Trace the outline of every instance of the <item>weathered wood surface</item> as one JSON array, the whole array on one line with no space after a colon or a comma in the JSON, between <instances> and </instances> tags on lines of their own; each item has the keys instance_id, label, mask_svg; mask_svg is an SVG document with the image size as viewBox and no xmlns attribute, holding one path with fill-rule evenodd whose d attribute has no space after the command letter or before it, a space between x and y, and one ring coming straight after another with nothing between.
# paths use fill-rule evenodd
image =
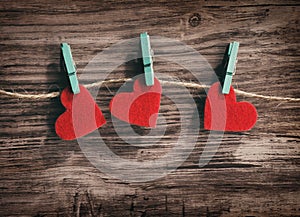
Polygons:
<instances>
[{"instance_id":1,"label":"weathered wood surface","mask_svg":"<svg viewBox=\"0 0 300 217\"><path fill-rule=\"evenodd\" d=\"M58 98L37 101L7 97L0 95L1 150L0 154L1 174L0 178L1 216L293 216L300 215L300 185L299 152L300 122L299 103L272 101L238 96L238 100L248 100L256 106L259 116L257 124L251 131L244 133L226 133L217 154L205 168L198 168L197 164L208 132L200 130L198 143L189 158L174 172L161 179L137 184L127 183L110 177L95 168L85 157L76 141L69 142L60 140L55 134L54 125L56 119L64 110ZM135 37L145 30L152 34L181 40L201 53L215 69L221 61L227 43L236 40L241 43L237 73L234 77L234 86L244 91L267 95L299 97L300 76L299 71L299 1L253 1L159 1L155 2L73 1L0 1L0 58L1 89L23 92L38 93L59 90L65 87L67 80L61 70L59 44L64 41L70 43L79 74L92 58L104 49L124 39ZM169 137L160 142L165 145L146 148L134 148L121 142L113 131L108 108L109 101L121 84L108 85L112 93L103 87L98 101L109 123L99 130L111 149L122 157L146 160L159 156L169 150L168 143L175 140ZM167 98L163 98L161 111L172 125L166 133L175 137L179 131L178 114ZM155 62L155 72L175 74L179 79L189 81L189 74L179 66L159 60ZM130 77L140 70L133 64L120 66L110 77ZM203 118L203 91L191 89ZM143 134L143 129L135 129Z\"/></svg>"}]
</instances>

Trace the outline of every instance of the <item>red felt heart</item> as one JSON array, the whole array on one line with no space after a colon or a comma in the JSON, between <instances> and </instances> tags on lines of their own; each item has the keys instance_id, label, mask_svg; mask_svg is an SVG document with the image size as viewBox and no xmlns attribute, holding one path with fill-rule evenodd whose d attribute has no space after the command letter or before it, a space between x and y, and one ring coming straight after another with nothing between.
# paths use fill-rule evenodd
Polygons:
<instances>
[{"instance_id":1,"label":"red felt heart","mask_svg":"<svg viewBox=\"0 0 300 217\"><path fill-rule=\"evenodd\" d=\"M123 92L118 94L111 100L110 105L110 110L113 115L119 119L128 123L140 126L149 127L155 127L159 110L160 105L160 101L162 89L159 82L155 77L153 86L146 86L144 79L144 76L140 76L139 78L135 80L133 87L133 92Z\"/></svg>"},{"instance_id":2,"label":"red felt heart","mask_svg":"<svg viewBox=\"0 0 300 217\"><path fill-rule=\"evenodd\" d=\"M255 125L257 118L257 112L255 108L251 103L247 102L236 102L236 98L235 93L233 88L231 86L229 94L222 94L220 85L218 82L213 84L209 90L207 97L205 106L204 127L206 130L225 131L244 131L249 130Z\"/></svg>"},{"instance_id":3,"label":"red felt heart","mask_svg":"<svg viewBox=\"0 0 300 217\"><path fill-rule=\"evenodd\" d=\"M67 110L61 115L60 115L56 121L55 126L56 132L59 137L65 140L72 140L83 136L95 130L101 126L106 123L106 121L100 109L95 102L88 90L84 86L80 85L80 93L75 95L71 92L70 88L65 88L61 95L61 101L64 106Z\"/></svg>"}]
</instances>

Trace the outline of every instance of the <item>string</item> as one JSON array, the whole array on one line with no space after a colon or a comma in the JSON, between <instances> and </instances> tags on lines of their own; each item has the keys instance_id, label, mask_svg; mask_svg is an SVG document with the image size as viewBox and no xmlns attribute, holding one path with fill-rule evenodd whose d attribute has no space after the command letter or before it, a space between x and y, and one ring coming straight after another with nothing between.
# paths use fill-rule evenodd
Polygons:
<instances>
[{"instance_id":1,"label":"string","mask_svg":"<svg viewBox=\"0 0 300 217\"><path fill-rule=\"evenodd\" d=\"M60 92L56 91L48 93L37 94L21 93L13 92L2 90L0 88L0 94L13 97L15 98L28 99L49 99L57 97L60 95ZM248 97L251 97L264 99L271 100L287 101L294 102L299 102L300 98L283 97L275 96L270 96L252 93L243 91L236 89L234 93ZM191 88L201 89L202 88L208 88L211 86L207 85L194 83L190 82L176 81L172 81L160 80L161 85L162 84L171 85L177 85L186 87ZM103 84L113 83L117 83L131 81L133 80L129 78L122 78L120 79L114 79L103 81L93 83L85 85L83 85L87 88L92 88L101 86Z\"/></svg>"}]
</instances>

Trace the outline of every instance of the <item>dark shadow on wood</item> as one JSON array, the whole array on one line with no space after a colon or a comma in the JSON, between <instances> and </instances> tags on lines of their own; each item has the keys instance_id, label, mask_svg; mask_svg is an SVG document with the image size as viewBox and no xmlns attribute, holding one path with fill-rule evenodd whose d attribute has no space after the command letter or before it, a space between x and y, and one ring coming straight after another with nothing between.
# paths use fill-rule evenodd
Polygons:
<instances>
[{"instance_id":1,"label":"dark shadow on wood","mask_svg":"<svg viewBox=\"0 0 300 217\"><path fill-rule=\"evenodd\" d=\"M229 45L227 45L225 50L224 53L222 61L214 70L222 86L223 86L223 85L225 78L226 74L226 70L228 58L227 53L228 53Z\"/></svg>"}]
</instances>

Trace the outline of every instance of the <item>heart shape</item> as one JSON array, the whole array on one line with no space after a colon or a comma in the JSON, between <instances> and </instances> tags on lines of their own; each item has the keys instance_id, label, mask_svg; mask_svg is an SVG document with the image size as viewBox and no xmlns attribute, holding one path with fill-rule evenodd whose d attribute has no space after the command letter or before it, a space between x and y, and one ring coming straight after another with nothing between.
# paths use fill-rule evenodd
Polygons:
<instances>
[{"instance_id":1,"label":"heart shape","mask_svg":"<svg viewBox=\"0 0 300 217\"><path fill-rule=\"evenodd\" d=\"M135 80L133 87L133 92L125 92L119 93L111 100L110 105L110 110L113 115L119 119L128 123L140 126L149 127L155 127L158 115L160 104L161 95L162 89L160 84L158 80L154 78L154 86L146 86L143 74Z\"/></svg>"},{"instance_id":2,"label":"heart shape","mask_svg":"<svg viewBox=\"0 0 300 217\"><path fill-rule=\"evenodd\" d=\"M204 127L206 130L223 131L246 131L251 129L255 125L257 118L257 112L255 107L251 103L247 102L236 102L236 96L233 87L230 87L230 93L223 95L221 92L221 87L218 82L213 84L209 90L207 97L205 106L204 123Z\"/></svg>"},{"instance_id":3,"label":"heart shape","mask_svg":"<svg viewBox=\"0 0 300 217\"><path fill-rule=\"evenodd\" d=\"M93 98L87 89L83 86L79 85L80 89L80 93L75 95L71 92L70 88L65 88L62 92L61 97L61 101L64 106L67 110L61 115L60 115L56 121L55 126L56 132L59 137L65 140L72 140L83 136L97 129L101 126L106 123L106 121L100 109L95 102Z\"/></svg>"}]
</instances>

